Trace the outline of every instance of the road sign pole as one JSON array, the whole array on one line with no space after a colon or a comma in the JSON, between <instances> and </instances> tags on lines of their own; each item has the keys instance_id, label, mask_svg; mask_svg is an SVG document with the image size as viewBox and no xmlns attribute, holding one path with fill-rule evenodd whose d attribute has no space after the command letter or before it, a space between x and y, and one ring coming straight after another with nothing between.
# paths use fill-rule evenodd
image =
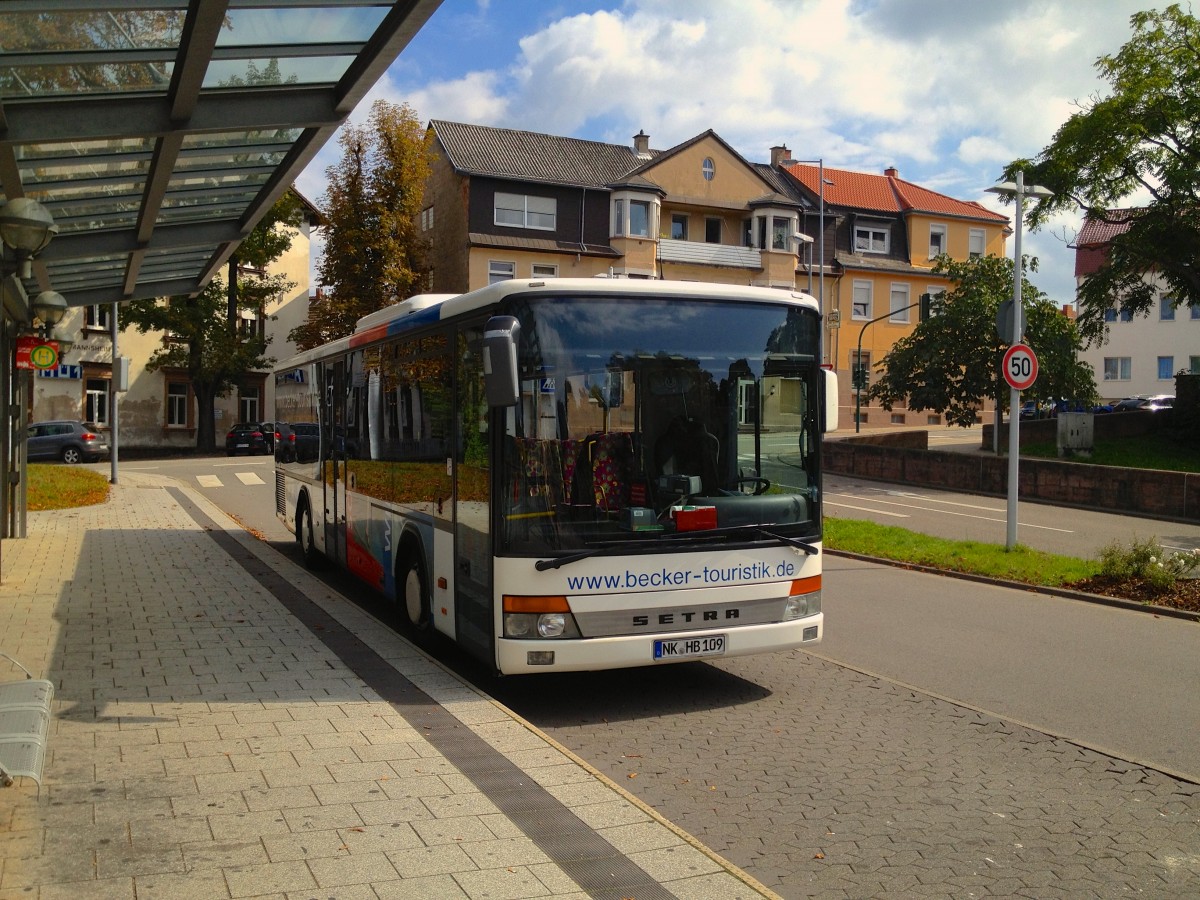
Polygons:
<instances>
[{"instance_id":1,"label":"road sign pole","mask_svg":"<svg viewBox=\"0 0 1200 900\"><path fill-rule=\"evenodd\" d=\"M1006 548L1012 550L1017 542L1018 494L1019 472L1019 432L1020 390L1014 387L1010 391L1007 510ZM1011 346L1021 343L1021 321L1023 317L1021 240L1022 236L1024 189L1024 173L1018 170L1016 177L1014 228L1013 317L1013 332L1011 336Z\"/></svg>"}]
</instances>

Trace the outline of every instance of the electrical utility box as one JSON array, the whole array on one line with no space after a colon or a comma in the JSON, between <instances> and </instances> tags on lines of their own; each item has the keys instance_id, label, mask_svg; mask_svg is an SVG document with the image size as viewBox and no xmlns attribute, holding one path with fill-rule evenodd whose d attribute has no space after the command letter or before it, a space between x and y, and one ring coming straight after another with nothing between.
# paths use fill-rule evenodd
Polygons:
<instances>
[{"instance_id":1,"label":"electrical utility box","mask_svg":"<svg viewBox=\"0 0 1200 900\"><path fill-rule=\"evenodd\" d=\"M1094 417L1093 413L1068 412L1060 412L1057 417L1057 450L1059 458L1075 456L1090 457L1094 448Z\"/></svg>"}]
</instances>

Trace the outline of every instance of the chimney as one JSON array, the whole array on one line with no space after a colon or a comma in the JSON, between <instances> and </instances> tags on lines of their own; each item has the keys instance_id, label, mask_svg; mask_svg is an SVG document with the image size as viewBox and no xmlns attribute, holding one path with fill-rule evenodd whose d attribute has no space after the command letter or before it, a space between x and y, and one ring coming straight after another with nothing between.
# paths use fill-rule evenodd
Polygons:
<instances>
[{"instance_id":1,"label":"chimney","mask_svg":"<svg viewBox=\"0 0 1200 900\"><path fill-rule=\"evenodd\" d=\"M649 156L649 136L645 134L643 130L640 129L638 134L633 137L633 146L636 156L645 158Z\"/></svg>"},{"instance_id":2,"label":"chimney","mask_svg":"<svg viewBox=\"0 0 1200 900\"><path fill-rule=\"evenodd\" d=\"M782 164L790 159L790 152L786 146L781 144L770 148L770 162L771 168L775 169L779 168Z\"/></svg>"},{"instance_id":3,"label":"chimney","mask_svg":"<svg viewBox=\"0 0 1200 900\"><path fill-rule=\"evenodd\" d=\"M898 169L894 166L890 166L885 168L883 173L886 177L893 178L899 178L899 173Z\"/></svg>"}]
</instances>

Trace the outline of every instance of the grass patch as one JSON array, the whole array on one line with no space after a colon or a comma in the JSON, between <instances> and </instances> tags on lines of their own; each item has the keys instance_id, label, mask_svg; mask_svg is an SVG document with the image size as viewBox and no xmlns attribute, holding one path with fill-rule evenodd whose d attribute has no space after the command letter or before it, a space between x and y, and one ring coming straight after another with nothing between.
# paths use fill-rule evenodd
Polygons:
<instances>
[{"instance_id":1,"label":"grass patch","mask_svg":"<svg viewBox=\"0 0 1200 900\"><path fill-rule=\"evenodd\" d=\"M108 479L101 473L91 470L72 466L44 464L28 464L27 469L27 508L32 511L57 510L98 504L107 501L110 487Z\"/></svg>"},{"instance_id":2,"label":"grass patch","mask_svg":"<svg viewBox=\"0 0 1200 900\"><path fill-rule=\"evenodd\" d=\"M824 523L824 544L826 548L945 570L967 573L1043 586L1058 587L1095 576L1100 570L1100 563L1037 551L1018 544L1011 552L1004 545L944 539L921 534L897 527L881 525L867 521L826 516Z\"/></svg>"},{"instance_id":3,"label":"grass patch","mask_svg":"<svg viewBox=\"0 0 1200 900\"><path fill-rule=\"evenodd\" d=\"M1130 438L1097 439L1091 458L1075 457L1072 461L1101 465L1127 468L1190 472L1200 472L1200 456L1192 445L1176 440L1164 433L1149 433ZM1058 458L1056 442L1037 442L1021 446L1021 456Z\"/></svg>"}]
</instances>

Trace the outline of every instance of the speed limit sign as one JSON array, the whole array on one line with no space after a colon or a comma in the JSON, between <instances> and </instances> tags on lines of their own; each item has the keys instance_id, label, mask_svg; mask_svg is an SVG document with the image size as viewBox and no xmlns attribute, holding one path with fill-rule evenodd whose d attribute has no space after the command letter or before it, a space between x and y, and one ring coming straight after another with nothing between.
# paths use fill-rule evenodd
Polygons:
<instances>
[{"instance_id":1,"label":"speed limit sign","mask_svg":"<svg viewBox=\"0 0 1200 900\"><path fill-rule=\"evenodd\" d=\"M1035 383L1038 373L1038 362L1033 350L1029 346L1022 344L1014 344L1008 348L1003 357L1002 366L1004 377L1006 381L1012 389L1019 391L1027 390Z\"/></svg>"}]
</instances>

